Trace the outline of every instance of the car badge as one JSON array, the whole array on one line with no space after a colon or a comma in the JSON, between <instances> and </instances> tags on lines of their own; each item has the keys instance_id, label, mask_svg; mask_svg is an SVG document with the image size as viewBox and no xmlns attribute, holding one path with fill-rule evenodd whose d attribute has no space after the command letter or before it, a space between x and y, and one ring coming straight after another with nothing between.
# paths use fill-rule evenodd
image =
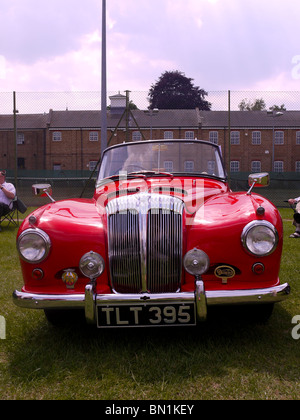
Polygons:
<instances>
[{"instance_id":1,"label":"car badge","mask_svg":"<svg viewBox=\"0 0 300 420\"><path fill-rule=\"evenodd\" d=\"M216 277L220 278L221 279L223 284L227 284L229 279L233 278L236 274L235 270L232 267L224 265L225 266L219 266L216 268L214 273Z\"/></svg>"},{"instance_id":2,"label":"car badge","mask_svg":"<svg viewBox=\"0 0 300 420\"><path fill-rule=\"evenodd\" d=\"M78 276L74 270L65 270L62 276L62 279L68 289L74 289L76 284L78 280Z\"/></svg>"}]
</instances>

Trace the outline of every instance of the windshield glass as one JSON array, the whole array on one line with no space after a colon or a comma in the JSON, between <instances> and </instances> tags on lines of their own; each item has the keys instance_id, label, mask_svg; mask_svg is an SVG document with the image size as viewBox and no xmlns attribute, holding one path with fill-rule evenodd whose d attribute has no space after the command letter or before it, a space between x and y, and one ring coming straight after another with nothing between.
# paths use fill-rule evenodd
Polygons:
<instances>
[{"instance_id":1,"label":"windshield glass","mask_svg":"<svg viewBox=\"0 0 300 420\"><path fill-rule=\"evenodd\" d=\"M98 180L126 173L128 174L136 172L152 172L156 173L167 172L174 174L201 175L206 175L215 176L223 179L226 178L218 146L204 142L196 141L176 141L148 141L136 143L127 143L107 149L104 153Z\"/></svg>"}]
</instances>

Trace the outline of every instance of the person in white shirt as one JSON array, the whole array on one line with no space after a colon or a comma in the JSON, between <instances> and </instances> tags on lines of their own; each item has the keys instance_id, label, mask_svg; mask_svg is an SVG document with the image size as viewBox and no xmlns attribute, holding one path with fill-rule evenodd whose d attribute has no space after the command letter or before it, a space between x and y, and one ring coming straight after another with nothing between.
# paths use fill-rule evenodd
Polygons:
<instances>
[{"instance_id":1,"label":"person in white shirt","mask_svg":"<svg viewBox=\"0 0 300 420\"><path fill-rule=\"evenodd\" d=\"M13 184L9 183L6 182L6 171L2 170L0 170L0 217L5 214L9 213L12 208L12 202L16 195L16 190Z\"/></svg>"},{"instance_id":2,"label":"person in white shirt","mask_svg":"<svg viewBox=\"0 0 300 420\"><path fill-rule=\"evenodd\" d=\"M298 197L296 198L287 200L291 207L297 206L295 208L296 212L294 214L294 221L293 223L296 228L296 230L294 234L290 235L290 238L300 238L300 197Z\"/></svg>"}]
</instances>

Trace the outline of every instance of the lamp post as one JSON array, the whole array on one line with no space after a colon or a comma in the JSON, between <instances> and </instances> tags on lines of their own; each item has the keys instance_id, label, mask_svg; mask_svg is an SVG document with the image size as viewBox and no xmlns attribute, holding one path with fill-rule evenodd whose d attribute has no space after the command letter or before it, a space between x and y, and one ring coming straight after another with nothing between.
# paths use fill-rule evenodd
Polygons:
<instances>
[{"instance_id":1,"label":"lamp post","mask_svg":"<svg viewBox=\"0 0 300 420\"><path fill-rule=\"evenodd\" d=\"M107 67L106 58L106 0L102 0L102 54L101 87L101 156L107 145L107 78L106 65Z\"/></svg>"},{"instance_id":2,"label":"lamp post","mask_svg":"<svg viewBox=\"0 0 300 420\"><path fill-rule=\"evenodd\" d=\"M153 109L151 109L144 111L145 115L146 115L150 117L150 140L154 139L153 138L153 124L152 117L158 115L159 111L158 107Z\"/></svg>"}]
</instances>

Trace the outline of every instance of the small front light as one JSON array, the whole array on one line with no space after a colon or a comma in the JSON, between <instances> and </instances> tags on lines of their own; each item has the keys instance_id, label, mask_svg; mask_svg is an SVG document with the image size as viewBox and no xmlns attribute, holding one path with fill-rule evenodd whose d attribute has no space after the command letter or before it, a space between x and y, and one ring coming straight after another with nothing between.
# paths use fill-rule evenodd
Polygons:
<instances>
[{"instance_id":1,"label":"small front light","mask_svg":"<svg viewBox=\"0 0 300 420\"><path fill-rule=\"evenodd\" d=\"M205 252L201 250L195 248L187 253L184 258L184 267L187 272L192 275L197 276L204 274L209 268L210 262L209 258Z\"/></svg>"},{"instance_id":2,"label":"small front light","mask_svg":"<svg viewBox=\"0 0 300 420\"><path fill-rule=\"evenodd\" d=\"M32 264L39 263L46 259L49 253L51 246L51 242L49 236L43 231L39 229L28 229L22 233L19 237L17 242L18 250L22 259Z\"/></svg>"},{"instance_id":3,"label":"small front light","mask_svg":"<svg viewBox=\"0 0 300 420\"><path fill-rule=\"evenodd\" d=\"M277 246L278 242L278 233L274 226L270 223L266 221L253 221L246 226L243 231L242 236L242 241L243 245L247 251L253 255L258 256L267 256L273 253Z\"/></svg>"},{"instance_id":4,"label":"small front light","mask_svg":"<svg viewBox=\"0 0 300 420\"><path fill-rule=\"evenodd\" d=\"M91 279L95 279L98 277L103 273L105 266L104 260L101 255L98 254L92 251L83 256L80 261L79 266L82 274L86 277L87 277Z\"/></svg>"}]
</instances>

